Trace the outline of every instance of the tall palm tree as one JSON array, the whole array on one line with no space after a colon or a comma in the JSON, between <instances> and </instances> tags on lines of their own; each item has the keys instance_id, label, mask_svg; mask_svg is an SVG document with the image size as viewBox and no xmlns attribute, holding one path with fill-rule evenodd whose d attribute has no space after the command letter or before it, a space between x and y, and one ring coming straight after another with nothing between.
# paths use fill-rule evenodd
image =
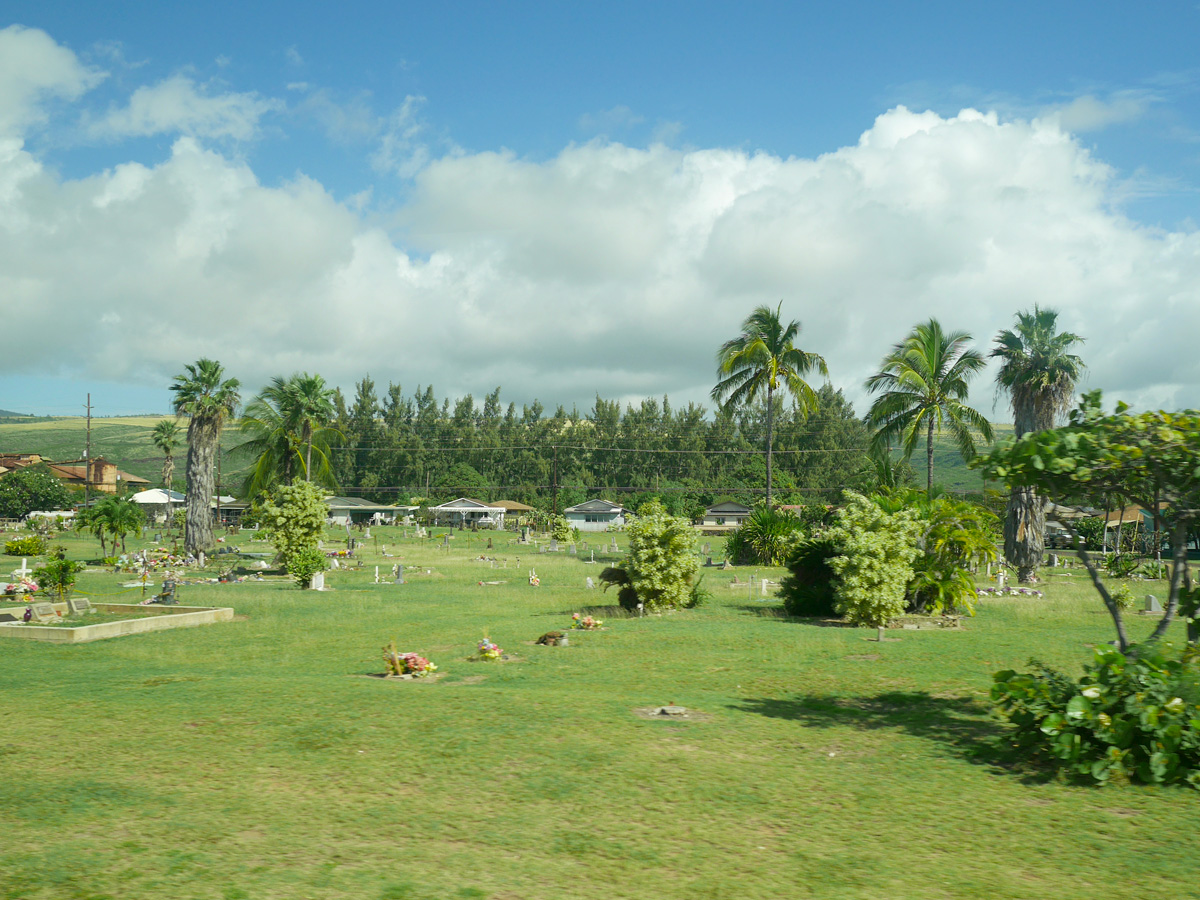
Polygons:
<instances>
[{"instance_id":1,"label":"tall palm tree","mask_svg":"<svg viewBox=\"0 0 1200 900\"><path fill-rule=\"evenodd\" d=\"M1011 399L1016 437L1051 428L1070 407L1077 383L1085 367L1081 359L1068 351L1085 339L1073 333L1057 331L1057 311L1035 305L1034 310L1017 313L1016 329L999 331L990 356L1001 360L997 381L998 391ZM1018 569L1018 581L1033 582L1044 551L1045 511L1033 488L1016 488L1010 495L1004 523L1005 558Z\"/></svg>"},{"instance_id":2,"label":"tall palm tree","mask_svg":"<svg viewBox=\"0 0 1200 900\"><path fill-rule=\"evenodd\" d=\"M987 364L982 356L967 346L972 337L964 332L945 333L936 318L919 325L884 358L881 371L867 380L866 387L872 393L880 393L867 414L868 425L874 429L873 448L877 451L899 441L906 459L911 457L922 435L926 437L927 475L927 492L933 489L933 440L945 424L965 460L975 455L975 430L989 443L993 438L992 426L980 413L965 404L969 389L967 382Z\"/></svg>"},{"instance_id":3,"label":"tall palm tree","mask_svg":"<svg viewBox=\"0 0 1200 900\"><path fill-rule=\"evenodd\" d=\"M168 492L172 491L174 465L173 452L178 448L181 436L178 421L165 419L156 424L152 433L152 439L154 446L164 453L164 461L162 471L162 477L164 488Z\"/></svg>"},{"instance_id":4,"label":"tall palm tree","mask_svg":"<svg viewBox=\"0 0 1200 900\"><path fill-rule=\"evenodd\" d=\"M766 413L766 499L769 507L772 499L772 459L774 402L776 393L782 391L791 394L799 409L806 415L817 408L817 394L803 378L813 369L828 378L827 362L819 355L801 350L793 345L801 326L795 319L784 325L780 317L782 302L773 310L764 305L756 308L742 323L742 334L724 343L717 353L718 382L711 392L712 399L724 409L751 403L765 395Z\"/></svg>"},{"instance_id":5,"label":"tall palm tree","mask_svg":"<svg viewBox=\"0 0 1200 900\"><path fill-rule=\"evenodd\" d=\"M212 531L213 517L210 505L214 488L214 465L221 431L226 421L234 416L240 399L238 379L224 379L224 371L219 362L203 357L194 364L185 366L186 374L175 376L170 389L174 394L173 409L177 416L189 416L186 473L187 490L186 507L185 550L191 554L210 550L214 544Z\"/></svg>"},{"instance_id":6,"label":"tall palm tree","mask_svg":"<svg viewBox=\"0 0 1200 900\"><path fill-rule=\"evenodd\" d=\"M238 427L248 438L235 449L255 456L255 461L245 481L244 490L247 498L251 498L279 483L291 484L298 476L331 487L337 486L329 456L329 446L334 439L342 439L342 433L327 423L335 416L334 404L335 390L327 387L320 375L297 374L287 379L277 376L247 405Z\"/></svg>"}]
</instances>

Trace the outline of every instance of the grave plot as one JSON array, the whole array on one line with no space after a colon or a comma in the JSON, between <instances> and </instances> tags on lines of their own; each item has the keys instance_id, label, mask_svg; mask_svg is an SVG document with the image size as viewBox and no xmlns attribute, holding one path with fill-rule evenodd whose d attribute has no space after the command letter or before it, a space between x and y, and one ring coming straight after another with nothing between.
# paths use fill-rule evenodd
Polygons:
<instances>
[{"instance_id":1,"label":"grave plot","mask_svg":"<svg viewBox=\"0 0 1200 900\"><path fill-rule=\"evenodd\" d=\"M81 643L128 635L186 627L191 627L233 620L233 608L172 606L168 607L122 604L92 604L81 597L66 602L52 603L40 601L25 605L0 607L0 639L5 637L56 643ZM23 621L26 609L33 610L29 622Z\"/></svg>"}]
</instances>

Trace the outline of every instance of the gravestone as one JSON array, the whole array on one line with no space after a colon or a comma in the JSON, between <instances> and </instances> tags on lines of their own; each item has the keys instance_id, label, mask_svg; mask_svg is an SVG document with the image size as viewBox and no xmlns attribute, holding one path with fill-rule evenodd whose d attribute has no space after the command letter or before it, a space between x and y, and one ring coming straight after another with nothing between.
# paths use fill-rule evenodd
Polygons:
<instances>
[{"instance_id":1,"label":"gravestone","mask_svg":"<svg viewBox=\"0 0 1200 900\"><path fill-rule=\"evenodd\" d=\"M571 544L568 551L570 555L576 555L577 553L575 544Z\"/></svg>"},{"instance_id":2,"label":"gravestone","mask_svg":"<svg viewBox=\"0 0 1200 900\"><path fill-rule=\"evenodd\" d=\"M44 602L32 603L33 617L39 623L58 621L58 615L52 604Z\"/></svg>"},{"instance_id":3,"label":"gravestone","mask_svg":"<svg viewBox=\"0 0 1200 900\"><path fill-rule=\"evenodd\" d=\"M72 614L79 614L90 613L93 609L88 599L84 598L68 600L69 608Z\"/></svg>"},{"instance_id":4,"label":"gravestone","mask_svg":"<svg viewBox=\"0 0 1200 900\"><path fill-rule=\"evenodd\" d=\"M394 584L403 584L405 583L403 574L404 568L402 564L397 564L394 568Z\"/></svg>"},{"instance_id":5,"label":"gravestone","mask_svg":"<svg viewBox=\"0 0 1200 900\"><path fill-rule=\"evenodd\" d=\"M1160 602L1156 596L1148 593L1145 600L1145 611L1152 613L1160 613L1164 612Z\"/></svg>"},{"instance_id":6,"label":"gravestone","mask_svg":"<svg viewBox=\"0 0 1200 900\"><path fill-rule=\"evenodd\" d=\"M494 548L493 543L493 539L489 536L486 549L491 550L495 549Z\"/></svg>"},{"instance_id":7,"label":"gravestone","mask_svg":"<svg viewBox=\"0 0 1200 900\"><path fill-rule=\"evenodd\" d=\"M451 536L448 532L443 535L443 541L442 546L448 549L450 542Z\"/></svg>"},{"instance_id":8,"label":"gravestone","mask_svg":"<svg viewBox=\"0 0 1200 900\"><path fill-rule=\"evenodd\" d=\"M12 574L20 578L27 578L32 572L32 570L28 568L26 559L22 557L22 563L20 568L13 570Z\"/></svg>"},{"instance_id":9,"label":"gravestone","mask_svg":"<svg viewBox=\"0 0 1200 900\"><path fill-rule=\"evenodd\" d=\"M702 554L706 555L710 554L711 550L711 546L709 542L705 542L702 546Z\"/></svg>"},{"instance_id":10,"label":"gravestone","mask_svg":"<svg viewBox=\"0 0 1200 900\"><path fill-rule=\"evenodd\" d=\"M557 540L552 538L550 542L549 549L550 552L556 552L559 550Z\"/></svg>"},{"instance_id":11,"label":"gravestone","mask_svg":"<svg viewBox=\"0 0 1200 900\"><path fill-rule=\"evenodd\" d=\"M206 564L206 557L204 552L200 551L198 555L198 565L200 568L204 568Z\"/></svg>"},{"instance_id":12,"label":"gravestone","mask_svg":"<svg viewBox=\"0 0 1200 900\"><path fill-rule=\"evenodd\" d=\"M319 591L324 589L324 572L317 572L311 578L309 589Z\"/></svg>"},{"instance_id":13,"label":"gravestone","mask_svg":"<svg viewBox=\"0 0 1200 900\"><path fill-rule=\"evenodd\" d=\"M619 552L617 544L615 537L614 536L611 540L610 552L615 553Z\"/></svg>"},{"instance_id":14,"label":"gravestone","mask_svg":"<svg viewBox=\"0 0 1200 900\"><path fill-rule=\"evenodd\" d=\"M0 624L9 624L21 621L18 617L10 613L0 613Z\"/></svg>"},{"instance_id":15,"label":"gravestone","mask_svg":"<svg viewBox=\"0 0 1200 900\"><path fill-rule=\"evenodd\" d=\"M595 589L595 584L592 577L587 577L586 581L586 585L587 589Z\"/></svg>"},{"instance_id":16,"label":"gravestone","mask_svg":"<svg viewBox=\"0 0 1200 900\"><path fill-rule=\"evenodd\" d=\"M364 530L364 539L369 540L372 538L371 531L369 527Z\"/></svg>"}]
</instances>

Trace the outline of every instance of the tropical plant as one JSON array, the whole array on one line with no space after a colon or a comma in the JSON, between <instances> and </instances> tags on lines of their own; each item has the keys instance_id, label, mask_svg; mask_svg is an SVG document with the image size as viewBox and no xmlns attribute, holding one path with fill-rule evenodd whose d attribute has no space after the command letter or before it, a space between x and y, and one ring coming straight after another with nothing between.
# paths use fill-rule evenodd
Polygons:
<instances>
[{"instance_id":1,"label":"tropical plant","mask_svg":"<svg viewBox=\"0 0 1200 900\"><path fill-rule=\"evenodd\" d=\"M331 424L335 416L333 400L336 391L327 387L321 376L301 372L286 379L277 375L246 407L238 424L240 432L248 437L235 449L256 458L242 488L244 496L252 498L278 484L290 484L299 477L335 489L336 481L330 459L330 445L342 439L342 433Z\"/></svg>"},{"instance_id":2,"label":"tropical plant","mask_svg":"<svg viewBox=\"0 0 1200 900\"><path fill-rule=\"evenodd\" d=\"M325 568L325 558L318 549L320 535L329 514L329 509L322 490L310 482L297 482L291 485L279 485L263 503L261 517L261 527L278 552L283 565L297 580L301 587L309 587L313 574Z\"/></svg>"},{"instance_id":3,"label":"tropical plant","mask_svg":"<svg viewBox=\"0 0 1200 900\"><path fill-rule=\"evenodd\" d=\"M934 613L958 611L973 614L977 591L971 568L979 564L994 562L999 556L992 532L997 520L995 515L981 505L943 495L929 499L927 495L913 495L909 499L909 506L919 515L923 531L919 544L921 551L913 563L914 575L908 587L909 604L917 611Z\"/></svg>"},{"instance_id":4,"label":"tropical plant","mask_svg":"<svg viewBox=\"0 0 1200 900\"><path fill-rule=\"evenodd\" d=\"M1019 438L1029 432L1053 428L1070 408L1077 383L1085 367L1081 359L1068 351L1085 339L1075 334L1057 331L1057 311L1035 305L1033 311L1018 313L1015 329L999 331L990 357L1002 360L996 379L999 392L1011 398L1015 435ZM1005 558L1018 569L1019 582L1034 581L1044 552L1045 526L1044 507L1034 488L1026 486L1012 489L1004 522Z\"/></svg>"},{"instance_id":5,"label":"tropical plant","mask_svg":"<svg viewBox=\"0 0 1200 900\"><path fill-rule=\"evenodd\" d=\"M240 399L238 379L225 379L223 367L214 360L204 358L185 366L186 374L176 375L170 388L174 395L173 409L177 417L186 415L190 418L187 432L188 450L186 468L186 522L184 548L189 554L207 551L214 547L212 501L214 490L214 469L221 431L226 421L234 416Z\"/></svg>"},{"instance_id":6,"label":"tropical plant","mask_svg":"<svg viewBox=\"0 0 1200 900\"><path fill-rule=\"evenodd\" d=\"M742 324L742 334L724 343L717 353L718 382L711 392L711 398L725 410L752 403L761 397L765 400L766 418L766 503L772 503L772 476L773 424L776 394L782 391L790 394L799 410L805 415L817 407L817 394L804 378L813 369L828 378L827 364L821 356L795 347L794 340L800 332L800 324L794 320L784 325L780 317L781 302L774 312L766 305L757 307Z\"/></svg>"},{"instance_id":7,"label":"tropical plant","mask_svg":"<svg viewBox=\"0 0 1200 900\"><path fill-rule=\"evenodd\" d=\"M755 564L771 566L783 565L791 546L802 533L802 521L796 514L788 510L780 510L761 505L754 509L752 513L727 540L727 549L737 549L737 555L727 557L739 564Z\"/></svg>"},{"instance_id":8,"label":"tropical plant","mask_svg":"<svg viewBox=\"0 0 1200 900\"><path fill-rule=\"evenodd\" d=\"M162 478L164 488L168 493L172 490L173 484L174 460L173 456L174 452L179 446L181 437L179 423L175 420L165 419L158 422L153 429L152 436L153 445L164 454Z\"/></svg>"},{"instance_id":9,"label":"tropical plant","mask_svg":"<svg viewBox=\"0 0 1200 900\"><path fill-rule=\"evenodd\" d=\"M14 538L5 542L5 555L29 557L40 555L46 551L46 541L41 535L30 535L24 537Z\"/></svg>"},{"instance_id":10,"label":"tropical plant","mask_svg":"<svg viewBox=\"0 0 1200 900\"><path fill-rule=\"evenodd\" d=\"M133 501L113 496L106 496L91 507L79 513L76 518L76 528L89 531L99 539L102 557L107 553L106 538L112 538L112 551L115 556L119 541L123 553L125 549L125 539L127 535L141 528L144 521L144 513L138 504Z\"/></svg>"},{"instance_id":11,"label":"tropical plant","mask_svg":"<svg viewBox=\"0 0 1200 900\"><path fill-rule=\"evenodd\" d=\"M45 565L34 570L32 574L33 579L43 590L55 592L60 601L69 594L76 582L78 575L84 568L82 563L66 559L65 556L58 556L48 560Z\"/></svg>"},{"instance_id":12,"label":"tropical plant","mask_svg":"<svg viewBox=\"0 0 1200 900\"><path fill-rule=\"evenodd\" d=\"M1167 643L1131 645L1123 652L1108 646L1097 647L1092 661L1079 681L1032 659L1033 673L996 672L990 696L1000 712L1014 727L1011 741L1022 753L1057 766L1070 778L1091 783L1134 780L1155 784L1182 782L1200 787L1200 654L1193 645L1176 654Z\"/></svg>"},{"instance_id":13,"label":"tropical plant","mask_svg":"<svg viewBox=\"0 0 1200 900\"><path fill-rule=\"evenodd\" d=\"M640 602L647 610L687 608L703 597L702 593L693 591L692 579L698 568L698 562L693 551L695 532L685 519L670 516L660 502L653 501L640 507L627 528L629 539L628 554L621 567L608 567L599 575L606 586L617 585L620 589L618 597L622 607L633 608Z\"/></svg>"},{"instance_id":14,"label":"tropical plant","mask_svg":"<svg viewBox=\"0 0 1200 900\"><path fill-rule=\"evenodd\" d=\"M879 394L868 412L867 422L874 430L872 445L876 453L886 452L894 442L899 441L905 460L912 456L922 436L926 439L927 491L933 488L933 441L944 425L948 428L963 458L969 461L975 454L975 431L988 443L993 439L992 426L982 415L966 403L971 378L986 366L980 353L966 347L972 338L965 332L944 332L936 318L919 325L883 359L881 371L866 381L869 392Z\"/></svg>"}]
</instances>

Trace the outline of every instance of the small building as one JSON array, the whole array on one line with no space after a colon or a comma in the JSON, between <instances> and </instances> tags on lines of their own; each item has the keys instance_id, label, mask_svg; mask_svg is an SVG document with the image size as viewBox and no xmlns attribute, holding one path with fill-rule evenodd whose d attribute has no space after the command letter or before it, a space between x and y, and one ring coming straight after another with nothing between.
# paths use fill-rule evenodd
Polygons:
<instances>
[{"instance_id":1,"label":"small building","mask_svg":"<svg viewBox=\"0 0 1200 900\"><path fill-rule=\"evenodd\" d=\"M582 531L602 532L612 528L625 527L626 517L631 511L609 501L600 499L592 499L563 510L563 515L570 525Z\"/></svg>"},{"instance_id":2,"label":"small building","mask_svg":"<svg viewBox=\"0 0 1200 900\"><path fill-rule=\"evenodd\" d=\"M102 457L95 457L90 460L84 460L62 463L49 463L49 470L69 486L85 487L104 493L117 494L122 484L134 490L141 490L151 484L148 480L118 469L115 464L109 462Z\"/></svg>"},{"instance_id":3,"label":"small building","mask_svg":"<svg viewBox=\"0 0 1200 900\"><path fill-rule=\"evenodd\" d=\"M752 515L752 509L746 505L733 501L723 501L707 508L699 526L705 530L732 530L738 527Z\"/></svg>"},{"instance_id":4,"label":"small building","mask_svg":"<svg viewBox=\"0 0 1200 900\"><path fill-rule=\"evenodd\" d=\"M429 508L429 513L433 526L468 527L473 525L480 528L502 529L504 524L505 509L468 498L459 498L450 502Z\"/></svg>"},{"instance_id":5,"label":"small building","mask_svg":"<svg viewBox=\"0 0 1200 900\"><path fill-rule=\"evenodd\" d=\"M140 505L149 522L164 522L175 510L184 508L186 499L183 493L156 488L135 493L128 498L132 501Z\"/></svg>"},{"instance_id":6,"label":"small building","mask_svg":"<svg viewBox=\"0 0 1200 900\"><path fill-rule=\"evenodd\" d=\"M331 523L337 525L362 524L392 524L398 516L402 517L407 514L411 514L412 507L397 507L393 505L381 504L361 498L353 497L331 496L326 501L330 511Z\"/></svg>"}]
</instances>

